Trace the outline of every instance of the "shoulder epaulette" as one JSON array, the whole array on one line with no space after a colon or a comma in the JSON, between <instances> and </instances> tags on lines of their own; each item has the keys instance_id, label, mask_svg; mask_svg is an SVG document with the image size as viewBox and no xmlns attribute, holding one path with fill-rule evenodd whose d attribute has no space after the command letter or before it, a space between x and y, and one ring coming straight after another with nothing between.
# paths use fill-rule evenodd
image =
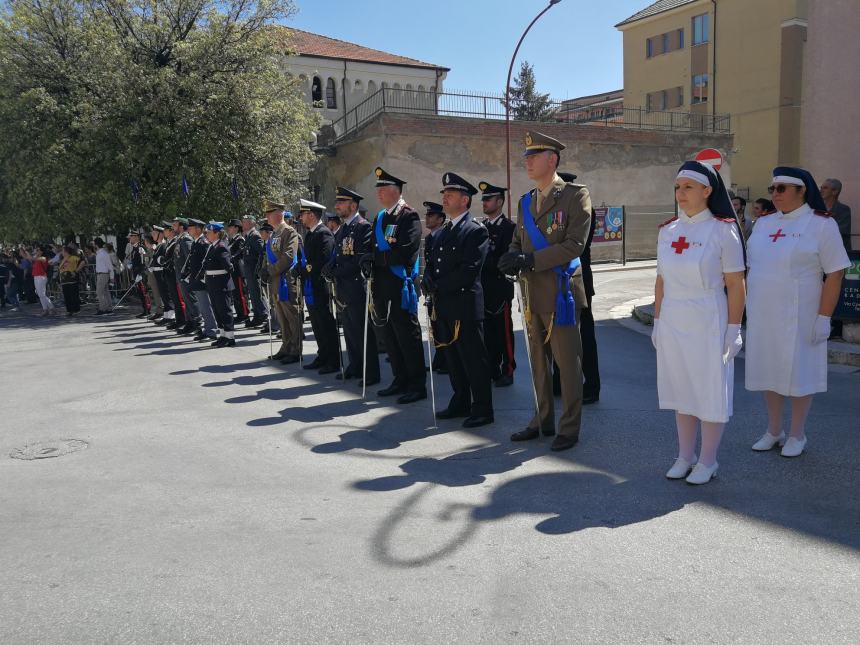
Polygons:
<instances>
[{"instance_id":1,"label":"shoulder epaulette","mask_svg":"<svg viewBox=\"0 0 860 645\"><path fill-rule=\"evenodd\" d=\"M676 216L665 221L657 227L661 228L677 220L679 218Z\"/></svg>"},{"instance_id":2,"label":"shoulder epaulette","mask_svg":"<svg viewBox=\"0 0 860 645\"><path fill-rule=\"evenodd\" d=\"M813 212L817 215L821 217L829 218L832 217L832 213L828 211L813 209Z\"/></svg>"},{"instance_id":3,"label":"shoulder epaulette","mask_svg":"<svg viewBox=\"0 0 860 645\"><path fill-rule=\"evenodd\" d=\"M714 218L717 220L727 223L734 223L737 221L736 218L719 215L715 215Z\"/></svg>"}]
</instances>

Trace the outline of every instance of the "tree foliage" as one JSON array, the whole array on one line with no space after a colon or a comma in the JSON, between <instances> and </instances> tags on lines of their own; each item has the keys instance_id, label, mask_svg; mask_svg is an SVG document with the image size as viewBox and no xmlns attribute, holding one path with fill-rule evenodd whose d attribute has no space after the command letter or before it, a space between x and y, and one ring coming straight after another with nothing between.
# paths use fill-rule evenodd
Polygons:
<instances>
[{"instance_id":1,"label":"tree foliage","mask_svg":"<svg viewBox=\"0 0 860 645\"><path fill-rule=\"evenodd\" d=\"M540 93L536 90L536 80L533 66L524 60L510 90L511 118L515 120L534 121L544 121L551 117L555 110L549 95Z\"/></svg>"},{"instance_id":2,"label":"tree foliage","mask_svg":"<svg viewBox=\"0 0 860 645\"><path fill-rule=\"evenodd\" d=\"M259 208L262 195L295 199L301 192L313 154L308 145L318 120L281 67L282 56L288 52L288 31L274 24L295 12L290 0L7 0L0 15L0 239L30 238L72 231L85 234L113 231L182 214L205 219L221 219ZM181 189L183 175L191 191L186 199ZM230 194L234 179L240 195L237 202Z\"/></svg>"}]
</instances>

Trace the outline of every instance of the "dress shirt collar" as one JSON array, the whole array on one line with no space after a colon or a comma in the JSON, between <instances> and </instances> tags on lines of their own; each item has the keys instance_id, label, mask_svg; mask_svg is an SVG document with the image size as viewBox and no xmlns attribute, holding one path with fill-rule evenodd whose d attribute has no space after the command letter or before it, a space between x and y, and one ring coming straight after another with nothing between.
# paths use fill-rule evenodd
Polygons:
<instances>
[{"instance_id":1,"label":"dress shirt collar","mask_svg":"<svg viewBox=\"0 0 860 645\"><path fill-rule=\"evenodd\" d=\"M679 220L684 223L692 224L697 223L704 221L713 217L711 212L707 207L706 209L692 216L688 216L684 211L679 211Z\"/></svg>"}]
</instances>

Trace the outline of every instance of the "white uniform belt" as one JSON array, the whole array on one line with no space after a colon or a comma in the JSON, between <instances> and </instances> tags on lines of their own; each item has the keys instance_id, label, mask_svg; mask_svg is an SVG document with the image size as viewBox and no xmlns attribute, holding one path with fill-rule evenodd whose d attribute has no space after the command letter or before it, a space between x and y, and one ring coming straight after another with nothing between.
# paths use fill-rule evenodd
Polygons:
<instances>
[{"instance_id":1,"label":"white uniform belt","mask_svg":"<svg viewBox=\"0 0 860 645\"><path fill-rule=\"evenodd\" d=\"M229 273L225 270L207 270L205 273L206 276L227 275L225 274Z\"/></svg>"},{"instance_id":2,"label":"white uniform belt","mask_svg":"<svg viewBox=\"0 0 860 645\"><path fill-rule=\"evenodd\" d=\"M163 271L163 267L150 267L150 271L155 272Z\"/></svg>"}]
</instances>

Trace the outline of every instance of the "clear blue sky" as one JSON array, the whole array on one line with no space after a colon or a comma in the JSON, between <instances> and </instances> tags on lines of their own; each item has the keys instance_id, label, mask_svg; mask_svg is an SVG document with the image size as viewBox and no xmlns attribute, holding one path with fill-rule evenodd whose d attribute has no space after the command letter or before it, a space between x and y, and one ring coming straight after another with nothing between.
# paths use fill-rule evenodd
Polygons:
<instances>
[{"instance_id":1,"label":"clear blue sky","mask_svg":"<svg viewBox=\"0 0 860 645\"><path fill-rule=\"evenodd\" d=\"M523 30L548 2L544 0L446 0L295 0L299 11L286 25L451 68L445 81L446 89L503 92L510 57ZM563 0L546 13L532 29L521 47L514 73L523 59L534 64L539 91L549 93L558 100L618 89L623 87L622 36L614 25L648 5L652 0Z\"/></svg>"}]
</instances>

